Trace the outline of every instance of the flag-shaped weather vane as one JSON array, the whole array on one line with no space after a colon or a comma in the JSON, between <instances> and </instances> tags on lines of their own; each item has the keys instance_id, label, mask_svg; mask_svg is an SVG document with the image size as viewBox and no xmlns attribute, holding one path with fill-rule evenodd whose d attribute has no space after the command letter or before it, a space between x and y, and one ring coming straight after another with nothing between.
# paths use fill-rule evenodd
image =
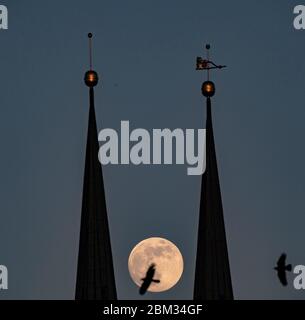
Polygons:
<instances>
[{"instance_id":1,"label":"flag-shaped weather vane","mask_svg":"<svg viewBox=\"0 0 305 320\"><path fill-rule=\"evenodd\" d=\"M224 65L218 65L214 63L214 62L210 60L210 54L209 49L210 51L210 45L208 44L206 45L207 53L207 57L208 58L204 59L200 57L197 57L196 64L196 70L199 71L207 71L207 81L204 82L202 86L202 93L205 97L209 98L215 95L215 84L211 81L210 80L210 70L217 69L222 69L227 67Z\"/></svg>"}]
</instances>

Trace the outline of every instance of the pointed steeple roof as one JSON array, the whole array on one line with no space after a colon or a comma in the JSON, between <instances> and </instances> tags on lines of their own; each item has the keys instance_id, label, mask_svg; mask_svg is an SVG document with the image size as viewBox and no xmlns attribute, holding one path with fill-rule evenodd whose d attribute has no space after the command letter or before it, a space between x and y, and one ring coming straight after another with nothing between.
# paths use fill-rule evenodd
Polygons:
<instances>
[{"instance_id":1,"label":"pointed steeple roof","mask_svg":"<svg viewBox=\"0 0 305 320\"><path fill-rule=\"evenodd\" d=\"M198 234L196 266L194 294L194 300L233 300L233 295L228 254L222 203L214 140L211 111L211 101L208 96L207 101L206 141L206 170L202 178L202 184Z\"/></svg>"},{"instance_id":2,"label":"pointed steeple roof","mask_svg":"<svg viewBox=\"0 0 305 320\"><path fill-rule=\"evenodd\" d=\"M202 86L202 94L206 97L207 107L206 130L206 170L202 178L199 218L196 264L194 290L194 300L233 300L233 293L226 237L220 184L219 179L215 146L212 121L211 104L211 98L215 93L215 84L209 80L209 73L208 75L208 81L204 82ZM197 57L197 70L202 70L221 69L226 66L219 66L209 60L209 52L207 60ZM207 45L207 51L211 47Z\"/></svg>"},{"instance_id":3,"label":"pointed steeple roof","mask_svg":"<svg viewBox=\"0 0 305 320\"><path fill-rule=\"evenodd\" d=\"M90 104L86 153L81 217L81 224L77 273L76 293L74 297L78 300L115 300L117 299L111 246L104 186L102 168L98 158L99 147L94 102L94 87L98 81L97 73L91 69L85 73L85 81L89 89Z\"/></svg>"}]
</instances>

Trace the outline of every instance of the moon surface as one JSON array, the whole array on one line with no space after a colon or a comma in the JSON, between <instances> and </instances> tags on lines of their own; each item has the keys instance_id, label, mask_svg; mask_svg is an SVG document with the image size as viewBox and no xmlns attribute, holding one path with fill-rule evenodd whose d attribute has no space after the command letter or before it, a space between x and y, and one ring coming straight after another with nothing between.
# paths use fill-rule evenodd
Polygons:
<instances>
[{"instance_id":1,"label":"moon surface","mask_svg":"<svg viewBox=\"0 0 305 320\"><path fill-rule=\"evenodd\" d=\"M181 277L184 265L182 256L175 244L163 238L153 237L142 241L135 246L129 255L128 264L129 273L133 281L140 287L143 283L142 278L145 278L147 270L153 262L156 265L154 279L160 280L160 283L153 283L149 286L148 291L153 292L162 292L168 290L174 286L175 286Z\"/></svg>"}]
</instances>

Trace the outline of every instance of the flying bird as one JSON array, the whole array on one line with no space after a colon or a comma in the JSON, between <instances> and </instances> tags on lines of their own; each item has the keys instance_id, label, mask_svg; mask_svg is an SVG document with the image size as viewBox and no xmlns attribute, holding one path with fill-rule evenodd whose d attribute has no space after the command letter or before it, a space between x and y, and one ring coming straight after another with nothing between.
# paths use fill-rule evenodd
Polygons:
<instances>
[{"instance_id":1,"label":"flying bird","mask_svg":"<svg viewBox=\"0 0 305 320\"><path fill-rule=\"evenodd\" d=\"M160 283L160 280L153 279L156 270L155 268L155 264L151 264L148 270L147 269L146 277L140 280L144 281L143 282L141 287L140 288L139 293L142 295L144 295L151 284L152 282L156 283Z\"/></svg>"},{"instance_id":2,"label":"flying bird","mask_svg":"<svg viewBox=\"0 0 305 320\"><path fill-rule=\"evenodd\" d=\"M277 263L277 266L274 268L277 272L278 277L280 281L283 286L287 286L288 283L287 282L286 272L289 271L289 273L292 269L292 264L286 265L286 255L284 252L279 259Z\"/></svg>"}]
</instances>

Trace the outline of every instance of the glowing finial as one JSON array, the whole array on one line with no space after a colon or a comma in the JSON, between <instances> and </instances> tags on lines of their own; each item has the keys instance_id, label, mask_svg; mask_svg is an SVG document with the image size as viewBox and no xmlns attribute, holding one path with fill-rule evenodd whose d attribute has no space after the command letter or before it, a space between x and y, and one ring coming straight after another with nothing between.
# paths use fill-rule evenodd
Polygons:
<instances>
[{"instance_id":1,"label":"glowing finial","mask_svg":"<svg viewBox=\"0 0 305 320\"><path fill-rule=\"evenodd\" d=\"M92 33L88 33L89 43L89 58L90 70L85 73L85 77L84 78L85 82L88 87L93 87L97 85L98 81L98 74L92 68L92 37L93 37Z\"/></svg>"}]
</instances>

